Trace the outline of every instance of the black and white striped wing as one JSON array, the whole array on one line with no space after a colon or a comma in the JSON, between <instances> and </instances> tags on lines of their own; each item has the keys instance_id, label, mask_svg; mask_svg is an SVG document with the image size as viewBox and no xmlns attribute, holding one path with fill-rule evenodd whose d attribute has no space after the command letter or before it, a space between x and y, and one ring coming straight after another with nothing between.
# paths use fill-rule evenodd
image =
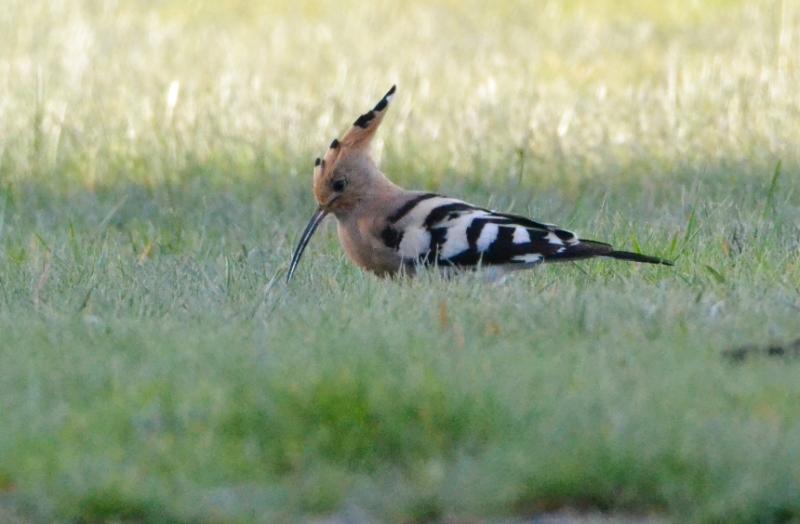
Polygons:
<instances>
[{"instance_id":1,"label":"black and white striped wing","mask_svg":"<svg viewBox=\"0 0 800 524\"><path fill-rule=\"evenodd\" d=\"M573 233L522 217L500 213L477 207L459 200L426 193L415 196L391 215L382 235L384 243L397 251L406 263L415 264L468 267L479 265L511 265L530 266L548 259L582 258L578 253L586 251L577 247L582 243Z\"/></svg>"}]
</instances>

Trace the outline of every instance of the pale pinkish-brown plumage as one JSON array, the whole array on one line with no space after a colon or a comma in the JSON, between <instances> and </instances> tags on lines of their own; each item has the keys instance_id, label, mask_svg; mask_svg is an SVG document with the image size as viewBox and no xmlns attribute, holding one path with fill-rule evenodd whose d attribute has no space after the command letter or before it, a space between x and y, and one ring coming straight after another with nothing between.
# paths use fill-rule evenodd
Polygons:
<instances>
[{"instance_id":1,"label":"pale pinkish-brown plumage","mask_svg":"<svg viewBox=\"0 0 800 524\"><path fill-rule=\"evenodd\" d=\"M488 265L505 270L529 268L545 261L573 260L602 256L634 261L670 265L671 263L660 258L616 250L609 244L579 238L568 231L523 217L490 211L459 200L438 195L404 190L390 181L376 166L370 154L370 144L388 108L395 91L394 85L372 110L360 116L342 139L333 141L324 157L316 160L313 179L313 192L319 207L303 233L292 258L287 278L291 278L312 235L324 217L331 212L337 218L339 237L347 255L357 265L381 276L392 275L400 271L413 274L418 265L435 265L454 268L469 268Z\"/></svg>"}]
</instances>

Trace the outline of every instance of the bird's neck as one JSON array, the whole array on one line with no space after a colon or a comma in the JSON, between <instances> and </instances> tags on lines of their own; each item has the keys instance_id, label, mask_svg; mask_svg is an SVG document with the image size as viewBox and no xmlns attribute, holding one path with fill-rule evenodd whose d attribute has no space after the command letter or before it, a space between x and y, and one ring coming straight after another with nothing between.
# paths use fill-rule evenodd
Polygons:
<instances>
[{"instance_id":1,"label":"bird's neck","mask_svg":"<svg viewBox=\"0 0 800 524\"><path fill-rule=\"evenodd\" d=\"M381 200L387 198L393 198L404 192L404 189L394 183L379 170L376 168L369 173L366 191L370 194L366 195L371 198L375 198Z\"/></svg>"}]
</instances>

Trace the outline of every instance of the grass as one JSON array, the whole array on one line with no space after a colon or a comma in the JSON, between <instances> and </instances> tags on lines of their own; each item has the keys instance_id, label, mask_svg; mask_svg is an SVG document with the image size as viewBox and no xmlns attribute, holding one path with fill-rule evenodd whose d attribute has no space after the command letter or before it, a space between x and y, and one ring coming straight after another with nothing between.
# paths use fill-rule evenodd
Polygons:
<instances>
[{"instance_id":1,"label":"grass","mask_svg":"<svg viewBox=\"0 0 800 524\"><path fill-rule=\"evenodd\" d=\"M721 351L743 345L787 342L800 336L800 197L798 193L800 117L800 8L792 1L626 1L472 2L156 2L10 2L0 13L0 342L0 507L44 521L288 522L343 512L381 521L525 517L560 507L659 515L677 522L783 522L800 520L800 421L798 363L790 359L753 358L737 365L722 359ZM604 261L542 267L497 288L472 275L446 281L429 274L410 282L382 281L349 265L329 225L315 238L291 286L281 281L291 250L313 207L310 185L312 159L395 81L399 93L375 146L383 168L398 184L448 193L569 226L590 237L678 260L673 269Z\"/></svg>"}]
</instances>

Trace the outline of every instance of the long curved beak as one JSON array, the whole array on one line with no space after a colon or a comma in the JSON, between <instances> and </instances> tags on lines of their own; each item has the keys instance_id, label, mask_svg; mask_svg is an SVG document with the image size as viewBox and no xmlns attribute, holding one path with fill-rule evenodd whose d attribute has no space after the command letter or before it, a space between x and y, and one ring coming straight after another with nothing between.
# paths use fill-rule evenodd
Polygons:
<instances>
[{"instance_id":1,"label":"long curved beak","mask_svg":"<svg viewBox=\"0 0 800 524\"><path fill-rule=\"evenodd\" d=\"M312 216L303 233L296 248L295 249L291 261L287 275L287 282L290 281L309 242L319 225L328 213L326 209L320 206Z\"/></svg>"}]
</instances>

